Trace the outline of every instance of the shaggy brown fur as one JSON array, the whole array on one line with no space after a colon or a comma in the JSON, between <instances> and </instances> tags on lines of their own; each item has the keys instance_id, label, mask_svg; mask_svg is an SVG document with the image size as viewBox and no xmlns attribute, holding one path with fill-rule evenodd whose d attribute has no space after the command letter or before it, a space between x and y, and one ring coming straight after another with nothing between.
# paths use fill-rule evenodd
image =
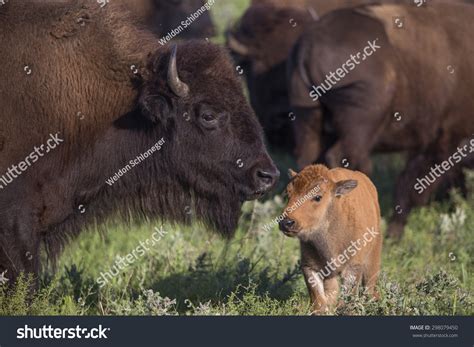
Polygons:
<instances>
[{"instance_id":1,"label":"shaggy brown fur","mask_svg":"<svg viewBox=\"0 0 474 347\"><path fill-rule=\"evenodd\" d=\"M65 242L76 235L89 223L102 220L112 213L120 213L124 219L159 218L177 222L190 222L193 217L224 235L231 236L236 227L243 201L261 196L275 183L278 173L264 147L261 129L243 94L241 83L225 50L209 43L191 41L178 45L176 62L179 79L188 86L189 92L180 97L173 91L168 76L172 60L171 47L161 46L155 36L135 25L127 12L112 1L104 9L95 1L36 3L16 1L0 7L0 50L5 63L0 66L0 141L3 145L0 155L0 177L4 177L8 169L22 161L51 135L58 133L63 142L54 150L41 157L30 167L7 185L2 181L0 189L0 273L7 270L7 277L12 280L22 271L37 273L40 267L40 246L44 241L52 259L56 258ZM162 137L165 141L162 149L123 176L111 187L105 182L138 155L153 147Z\"/></svg>"},{"instance_id":2,"label":"shaggy brown fur","mask_svg":"<svg viewBox=\"0 0 474 347\"><path fill-rule=\"evenodd\" d=\"M382 238L380 227L380 212L376 188L367 176L360 172L339 168L330 170L321 164L305 167L298 175L291 171L292 180L287 188L289 199L284 218L280 224L280 229L288 236L295 236L300 240L303 271L315 313L327 312L336 304L340 286L338 276L342 278L344 289L356 291L360 282L366 287L369 293L375 295L375 286L379 273L381 260Z\"/></svg>"}]
</instances>

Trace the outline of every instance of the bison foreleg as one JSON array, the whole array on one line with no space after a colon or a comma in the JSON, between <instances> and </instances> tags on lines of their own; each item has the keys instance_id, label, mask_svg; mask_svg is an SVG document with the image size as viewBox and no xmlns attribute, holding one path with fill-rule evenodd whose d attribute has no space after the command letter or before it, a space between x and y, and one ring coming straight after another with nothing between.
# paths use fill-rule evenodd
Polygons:
<instances>
[{"instance_id":1,"label":"bison foreleg","mask_svg":"<svg viewBox=\"0 0 474 347\"><path fill-rule=\"evenodd\" d=\"M321 154L322 148L322 128L321 113L319 109L300 108L296 109L296 115L293 126L295 141L295 156L296 156L299 169L302 169L308 165L315 163Z\"/></svg>"},{"instance_id":2,"label":"bison foreleg","mask_svg":"<svg viewBox=\"0 0 474 347\"><path fill-rule=\"evenodd\" d=\"M370 175L372 171L372 163L370 159L370 151L362 145L351 144L350 141L342 141L337 142L330 148L326 154L326 162L330 168L343 167L354 170L358 170Z\"/></svg>"},{"instance_id":3,"label":"bison foreleg","mask_svg":"<svg viewBox=\"0 0 474 347\"><path fill-rule=\"evenodd\" d=\"M401 175L398 178L395 189L395 212L390 224L387 232L390 237L399 238L402 236L409 214L414 207L425 205L428 203L432 194L438 187L442 181L443 177L430 176L430 181L425 177L430 170L437 162L437 156L434 155L430 153L423 153L415 156L410 159ZM418 185L420 181L426 183L426 185Z\"/></svg>"},{"instance_id":4,"label":"bison foreleg","mask_svg":"<svg viewBox=\"0 0 474 347\"><path fill-rule=\"evenodd\" d=\"M37 233L21 230L20 225L7 232L5 231L0 231L0 274L3 283L0 284L12 285L22 273L26 275L31 274L35 276L33 284L33 288L37 286L36 277L39 270L39 256L40 242L39 237L36 237Z\"/></svg>"}]
</instances>

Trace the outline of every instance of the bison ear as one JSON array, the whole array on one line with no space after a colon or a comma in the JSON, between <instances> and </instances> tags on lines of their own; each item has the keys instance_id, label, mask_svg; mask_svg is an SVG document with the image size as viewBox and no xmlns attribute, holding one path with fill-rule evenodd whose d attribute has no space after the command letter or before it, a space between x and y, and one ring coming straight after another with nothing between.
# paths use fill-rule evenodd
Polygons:
<instances>
[{"instance_id":1,"label":"bison ear","mask_svg":"<svg viewBox=\"0 0 474 347\"><path fill-rule=\"evenodd\" d=\"M295 177L296 175L297 177L297 174L294 170L290 169L288 171L288 177L291 179Z\"/></svg>"},{"instance_id":2,"label":"bison ear","mask_svg":"<svg viewBox=\"0 0 474 347\"><path fill-rule=\"evenodd\" d=\"M356 180L342 180L344 181L339 181L336 183L335 194L336 198L341 196L349 193L354 189L357 187L358 183Z\"/></svg>"},{"instance_id":3,"label":"bison ear","mask_svg":"<svg viewBox=\"0 0 474 347\"><path fill-rule=\"evenodd\" d=\"M153 123L158 123L161 119L161 121L165 121L165 119L171 115L171 107L169 103L166 98L162 95L155 94L151 95L145 91L141 97L140 95L139 102L139 106L142 114Z\"/></svg>"}]
</instances>

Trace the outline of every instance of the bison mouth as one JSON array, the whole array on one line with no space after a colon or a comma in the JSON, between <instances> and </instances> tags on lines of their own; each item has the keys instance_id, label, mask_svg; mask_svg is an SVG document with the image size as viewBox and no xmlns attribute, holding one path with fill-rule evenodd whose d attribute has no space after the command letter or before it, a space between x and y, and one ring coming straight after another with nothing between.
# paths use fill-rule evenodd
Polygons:
<instances>
[{"instance_id":1,"label":"bison mouth","mask_svg":"<svg viewBox=\"0 0 474 347\"><path fill-rule=\"evenodd\" d=\"M263 197L267 192L268 191L258 190L248 194L247 193L243 200L244 201L250 201L259 199Z\"/></svg>"},{"instance_id":2,"label":"bison mouth","mask_svg":"<svg viewBox=\"0 0 474 347\"><path fill-rule=\"evenodd\" d=\"M262 198L262 197L273 189L277 182L279 177L279 172L275 169L273 175L266 180L261 178L257 187L241 187L238 189L235 185L232 190L228 187L212 197L206 196L199 197L199 205L198 217L214 230L228 237L232 237L238 226L238 222L240 217L242 204L246 201L250 201Z\"/></svg>"}]
</instances>

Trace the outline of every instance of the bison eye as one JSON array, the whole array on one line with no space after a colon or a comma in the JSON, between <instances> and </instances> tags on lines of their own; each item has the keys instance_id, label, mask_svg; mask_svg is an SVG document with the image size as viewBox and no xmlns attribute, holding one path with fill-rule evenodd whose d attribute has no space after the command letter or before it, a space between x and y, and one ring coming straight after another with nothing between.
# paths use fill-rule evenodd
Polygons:
<instances>
[{"instance_id":1,"label":"bison eye","mask_svg":"<svg viewBox=\"0 0 474 347\"><path fill-rule=\"evenodd\" d=\"M215 120L216 118L213 114L209 113L206 113L202 115L202 119L207 122L211 122Z\"/></svg>"},{"instance_id":2,"label":"bison eye","mask_svg":"<svg viewBox=\"0 0 474 347\"><path fill-rule=\"evenodd\" d=\"M322 200L322 196L318 195L312 199L315 200L313 201L320 202Z\"/></svg>"},{"instance_id":3,"label":"bison eye","mask_svg":"<svg viewBox=\"0 0 474 347\"><path fill-rule=\"evenodd\" d=\"M211 129L213 129L217 127L218 121L218 117L213 113L209 111L208 111L201 113L200 117L202 125L206 128Z\"/></svg>"}]
</instances>

